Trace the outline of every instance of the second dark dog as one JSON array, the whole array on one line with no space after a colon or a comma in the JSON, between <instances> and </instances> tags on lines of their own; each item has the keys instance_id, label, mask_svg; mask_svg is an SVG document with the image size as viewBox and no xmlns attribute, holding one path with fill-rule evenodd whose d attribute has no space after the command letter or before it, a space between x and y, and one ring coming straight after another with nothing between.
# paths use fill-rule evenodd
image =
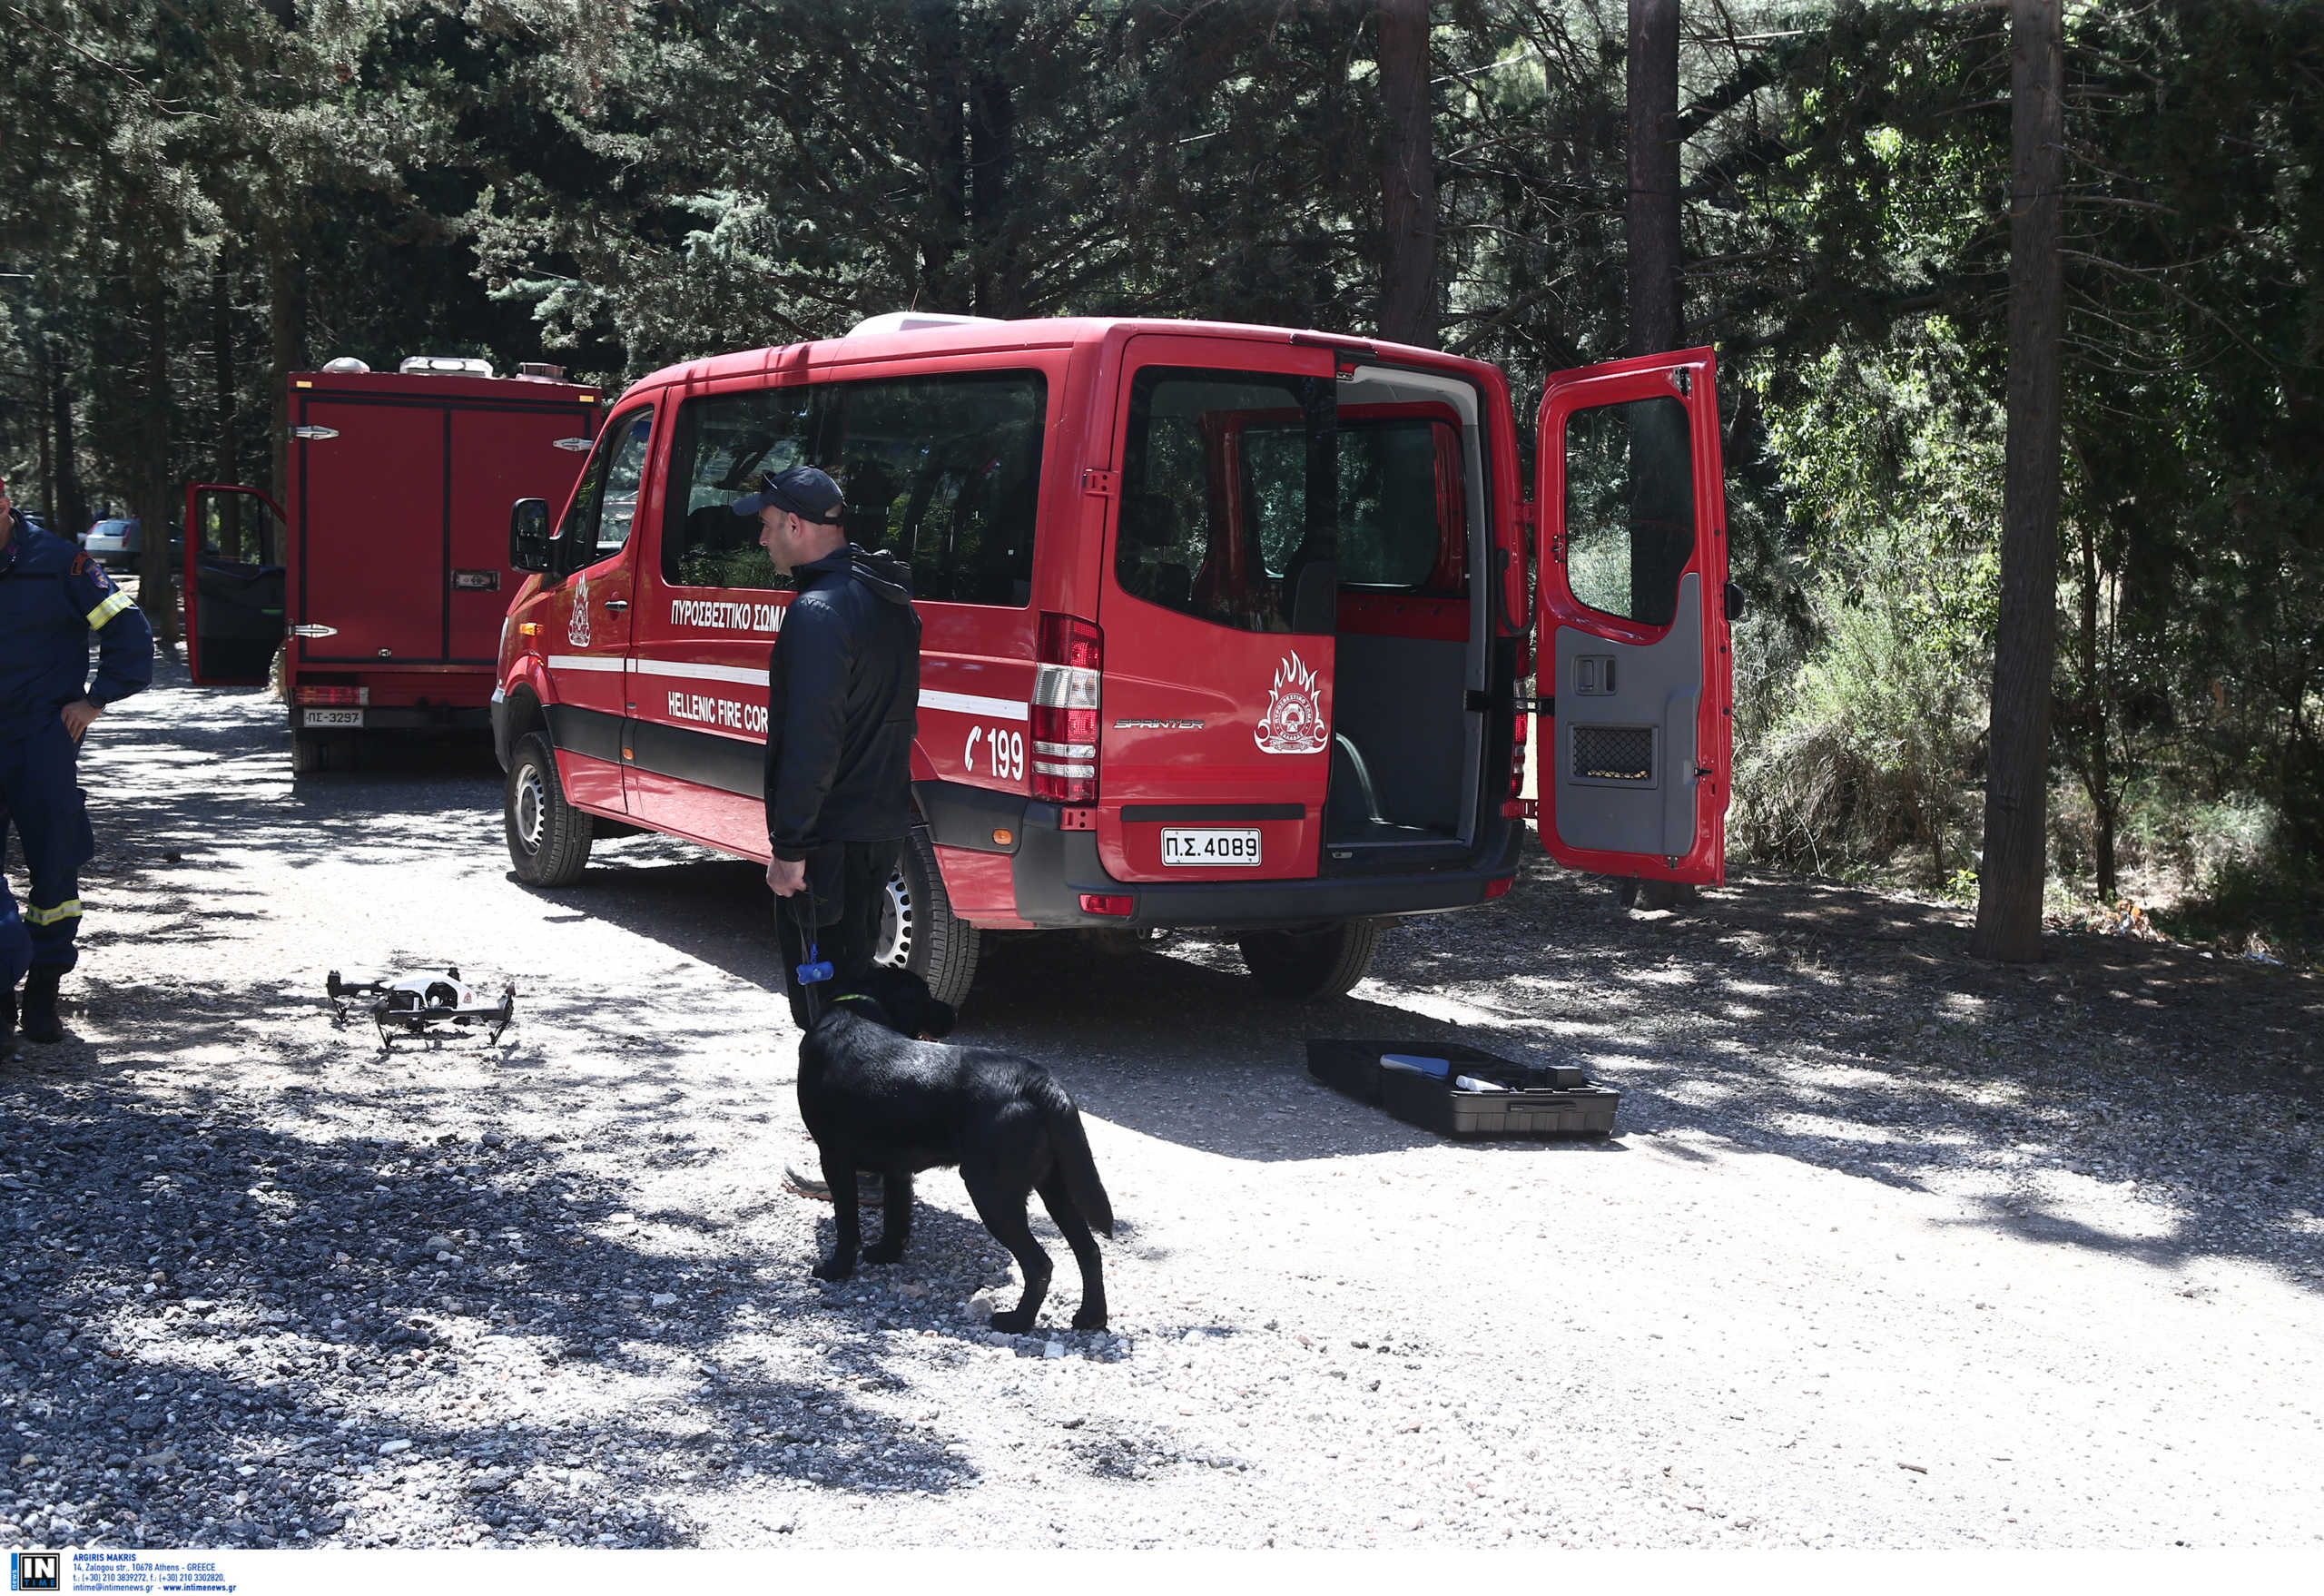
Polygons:
<instances>
[{"instance_id":1,"label":"second dark dog","mask_svg":"<svg viewBox=\"0 0 2324 1596\"><path fill-rule=\"evenodd\" d=\"M830 1282L853 1274L861 1244L855 1172L874 1172L885 1181L883 1234L862 1256L874 1265L898 1261L910 1234L913 1175L928 1168L956 1166L984 1227L1015 1256L1026 1281L1017 1308L992 1315L994 1328L1019 1335L1031 1328L1054 1270L1027 1222L1027 1198L1037 1190L1079 1264L1084 1291L1073 1328L1103 1329L1108 1318L1099 1255L1091 1230L1112 1236L1113 1215L1072 1098L1042 1066L997 1050L940 1043L953 1024L954 1013L909 971L874 967L854 990L836 990L800 1045L798 1087L801 1116L816 1142L837 1217L835 1246L812 1273Z\"/></svg>"}]
</instances>

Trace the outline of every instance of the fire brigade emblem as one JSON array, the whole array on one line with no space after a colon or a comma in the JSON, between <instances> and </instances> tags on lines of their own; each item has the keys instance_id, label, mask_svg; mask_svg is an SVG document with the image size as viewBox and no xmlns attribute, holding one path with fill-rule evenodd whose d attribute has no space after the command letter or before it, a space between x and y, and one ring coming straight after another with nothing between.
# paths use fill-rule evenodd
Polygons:
<instances>
[{"instance_id":1,"label":"fire brigade emblem","mask_svg":"<svg viewBox=\"0 0 2324 1596\"><path fill-rule=\"evenodd\" d=\"M576 648L588 648L592 642L589 594L585 579L577 583L573 596L568 627L568 643Z\"/></svg>"},{"instance_id":2,"label":"fire brigade emblem","mask_svg":"<svg viewBox=\"0 0 2324 1596\"><path fill-rule=\"evenodd\" d=\"M1295 653L1286 656L1277 666L1265 714L1255 729L1255 740L1261 752L1276 754L1307 754L1321 752L1328 745L1329 736L1316 685L1316 672L1305 666Z\"/></svg>"}]
</instances>

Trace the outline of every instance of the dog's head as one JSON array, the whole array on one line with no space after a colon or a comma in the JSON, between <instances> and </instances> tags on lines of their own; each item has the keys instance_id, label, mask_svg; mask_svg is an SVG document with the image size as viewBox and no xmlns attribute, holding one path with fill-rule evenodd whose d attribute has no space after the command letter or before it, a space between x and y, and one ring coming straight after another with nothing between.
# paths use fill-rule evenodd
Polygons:
<instances>
[{"instance_id":1,"label":"dog's head","mask_svg":"<svg viewBox=\"0 0 2324 1596\"><path fill-rule=\"evenodd\" d=\"M835 1008L862 1016L905 1035L925 1040L940 1039L950 1032L957 1018L953 1008L933 998L923 980L906 969L873 965L862 977L839 988L832 996Z\"/></svg>"}]
</instances>

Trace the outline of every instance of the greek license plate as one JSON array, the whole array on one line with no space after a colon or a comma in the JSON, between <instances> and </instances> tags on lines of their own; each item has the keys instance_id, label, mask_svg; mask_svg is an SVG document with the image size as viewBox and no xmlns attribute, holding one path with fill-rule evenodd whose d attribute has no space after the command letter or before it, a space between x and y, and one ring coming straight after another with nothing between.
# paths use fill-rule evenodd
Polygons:
<instances>
[{"instance_id":1,"label":"greek license plate","mask_svg":"<svg viewBox=\"0 0 2324 1596\"><path fill-rule=\"evenodd\" d=\"M1220 830L1165 829L1162 832L1162 862L1167 866L1219 867L1224 866L1258 866L1261 862L1261 832L1256 829Z\"/></svg>"},{"instance_id":2,"label":"greek license plate","mask_svg":"<svg viewBox=\"0 0 2324 1596\"><path fill-rule=\"evenodd\" d=\"M308 727L323 726L360 727L364 723L364 711L360 708L310 708L304 709L303 724Z\"/></svg>"}]
</instances>

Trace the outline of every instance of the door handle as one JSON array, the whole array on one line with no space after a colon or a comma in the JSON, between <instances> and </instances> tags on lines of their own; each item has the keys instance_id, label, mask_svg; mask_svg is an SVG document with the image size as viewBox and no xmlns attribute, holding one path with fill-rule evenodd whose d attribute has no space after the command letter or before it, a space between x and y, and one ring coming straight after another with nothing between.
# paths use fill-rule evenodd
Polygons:
<instances>
[{"instance_id":1,"label":"door handle","mask_svg":"<svg viewBox=\"0 0 2324 1596\"><path fill-rule=\"evenodd\" d=\"M604 606L609 613L624 613L631 606L628 601L617 599L606 600Z\"/></svg>"}]
</instances>

